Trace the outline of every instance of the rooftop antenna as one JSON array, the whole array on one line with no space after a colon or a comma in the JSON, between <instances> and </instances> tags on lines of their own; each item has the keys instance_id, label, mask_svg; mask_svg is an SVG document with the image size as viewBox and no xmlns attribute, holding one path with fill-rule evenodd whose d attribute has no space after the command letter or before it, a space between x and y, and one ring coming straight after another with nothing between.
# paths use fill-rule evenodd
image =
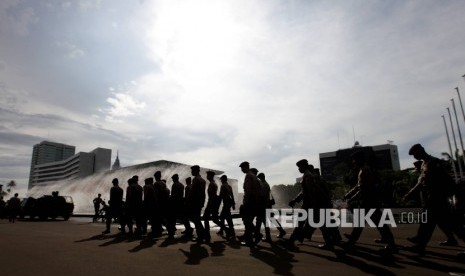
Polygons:
<instances>
[{"instance_id":1,"label":"rooftop antenna","mask_svg":"<svg viewBox=\"0 0 465 276\"><path fill-rule=\"evenodd\" d=\"M355 136L356 138L355 133L354 126L352 124L353 135L354 145L356 141L356 139Z\"/></svg>"}]
</instances>

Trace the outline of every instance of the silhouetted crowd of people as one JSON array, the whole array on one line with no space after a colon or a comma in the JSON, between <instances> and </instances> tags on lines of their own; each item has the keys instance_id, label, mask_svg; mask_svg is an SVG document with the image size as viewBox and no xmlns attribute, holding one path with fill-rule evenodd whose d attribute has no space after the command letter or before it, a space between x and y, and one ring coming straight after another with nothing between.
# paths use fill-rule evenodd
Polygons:
<instances>
[{"instance_id":1,"label":"silhouetted crowd of people","mask_svg":"<svg viewBox=\"0 0 465 276\"><path fill-rule=\"evenodd\" d=\"M115 178L110 193L109 205L106 214L106 229L103 233L110 233L110 225L113 220L118 221L120 225L119 230L123 233L142 235L148 234L148 223L151 227L151 236L160 237L165 229L168 233L168 238L174 239L176 231L176 221L180 221L185 225L184 237L193 238L194 228L197 234L196 240L200 242L207 242L211 241L210 230L210 220L220 226L220 230L228 238L235 237L234 225L232 219L231 209L235 209L235 201L233 192L226 175L221 176L221 187L219 188L215 180L215 172L207 171L208 189L205 180L200 176L200 166L191 166L192 177L186 178L186 186L180 183L178 174L171 176L173 183L170 191L167 187L160 171L155 172L154 177L146 178L142 187L139 183L138 176L134 176L128 180L128 185L126 191L126 198L123 203L123 190L119 185L119 180ZM202 218L202 212L206 199L206 191L208 195L208 200ZM99 196L94 202L97 211L97 207L100 203ZM223 207L220 214L219 210L221 203ZM194 224L193 229L190 222Z\"/></svg>"},{"instance_id":2,"label":"silhouetted crowd of people","mask_svg":"<svg viewBox=\"0 0 465 276\"><path fill-rule=\"evenodd\" d=\"M215 172L209 170L206 174L206 181L200 174L200 167L196 165L191 167L192 177L185 179L186 185L180 183L178 174L172 175L173 185L169 191L160 171L155 172L154 177L144 179L144 186L140 186L138 176L134 176L128 180L128 186L126 190L126 199L123 203L124 190L119 186L119 180L115 178L110 193L109 205L106 210L106 228L103 234L110 234L110 226L113 220L120 224L119 231L126 234L160 236L167 230L169 239L174 239L176 234L176 222L180 221L184 226L183 237L199 243L207 243L211 242L210 225L211 221L219 227L218 234L223 235L227 240L238 238L242 245L253 247L261 241L272 242L270 227L266 222L266 209L272 208L275 202L265 176L247 162L243 162L238 166L245 175L243 186L243 201L238 208L244 227L242 235L236 237L231 211L237 209L233 192L226 175L220 177L221 182L220 187L215 180ZM423 254L437 224L449 239L440 245L458 245L455 236L465 241L465 230L463 222L463 212L454 212L450 200L457 185L443 165L443 161L428 154L419 143L411 147L409 154L418 160L415 164L420 174L418 182L403 198L407 199L417 192L422 194L424 209L427 213L427 220L419 226L417 235L407 239L415 245L406 249ZM375 210L371 218L381 237L374 242L386 244L381 253L391 255L398 252L394 236L388 224L379 225L382 208L390 207L383 204L374 170L365 161L364 152L358 151L351 155L356 182L352 189L344 197L350 204L349 209ZM333 208L331 194L319 175L319 170L314 168L305 158L295 163L302 176L301 183L301 192L288 204L293 208L300 202L302 209L311 211L314 221L319 221L320 210ZM341 237L338 227L329 227L323 224L320 228L325 242L318 247L332 251L337 245L347 251L356 250L356 244L363 231L363 227L354 227L351 233L344 233L345 241ZM290 250L296 249L295 241L303 242L305 238L311 238L315 230L307 221L299 221L287 240L283 240ZM278 238L282 239L287 233L279 224L275 227L279 230ZM99 195L94 202L97 218L98 208L102 202ZM148 225L152 226L149 234Z\"/></svg>"}]
</instances>

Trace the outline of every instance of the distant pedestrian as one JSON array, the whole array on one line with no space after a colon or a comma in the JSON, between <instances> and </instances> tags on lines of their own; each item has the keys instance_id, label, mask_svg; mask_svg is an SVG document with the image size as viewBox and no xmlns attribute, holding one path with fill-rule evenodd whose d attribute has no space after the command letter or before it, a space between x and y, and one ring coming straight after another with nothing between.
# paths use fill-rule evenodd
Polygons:
<instances>
[{"instance_id":1,"label":"distant pedestrian","mask_svg":"<svg viewBox=\"0 0 465 276\"><path fill-rule=\"evenodd\" d=\"M93 218L93 222L95 222L97 221L99 216L100 206L101 205L103 204L103 199L101 198L101 194L99 193L97 197L93 199L94 211L95 213Z\"/></svg>"},{"instance_id":2,"label":"distant pedestrian","mask_svg":"<svg viewBox=\"0 0 465 276\"><path fill-rule=\"evenodd\" d=\"M21 207L21 203L19 198L18 197L18 193L15 193L13 198L12 196L8 202L8 208L9 218L9 222L14 223L15 223L16 219L16 218L19 214Z\"/></svg>"},{"instance_id":3,"label":"distant pedestrian","mask_svg":"<svg viewBox=\"0 0 465 276\"><path fill-rule=\"evenodd\" d=\"M6 203L3 198L3 196L0 196L0 219L2 219L2 220L6 218Z\"/></svg>"}]
</instances>

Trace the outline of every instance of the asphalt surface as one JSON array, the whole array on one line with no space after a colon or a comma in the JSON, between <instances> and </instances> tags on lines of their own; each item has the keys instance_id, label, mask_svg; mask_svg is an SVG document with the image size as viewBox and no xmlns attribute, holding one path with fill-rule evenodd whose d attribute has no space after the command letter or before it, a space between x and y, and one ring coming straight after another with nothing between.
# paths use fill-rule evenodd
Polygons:
<instances>
[{"instance_id":1,"label":"asphalt surface","mask_svg":"<svg viewBox=\"0 0 465 276\"><path fill-rule=\"evenodd\" d=\"M126 275L252 275L378 275L465 275L465 263L456 259L456 253L465 250L464 243L459 246L444 247L437 244L444 239L442 232L436 230L427 250L426 257L402 249L391 260L378 252L383 247L372 240L380 237L376 229L367 228L363 233L356 252L346 253L338 247L336 252L321 250L317 246L322 240L321 233L316 231L313 240L298 244L299 252L288 251L273 235L275 242L271 244L261 242L254 251L247 247L242 247L236 242L229 242L216 235L217 228L212 228L212 243L199 245L190 241L179 239L168 241L165 236L158 239L128 237L118 234L117 225L112 226L112 232L106 236L100 234L104 229L104 223L92 223L90 218L72 218L68 221L38 221L20 220L13 224L5 220L0 220L0 275ZM400 247L411 245L405 238L415 234L417 225L399 225L393 232ZM341 232L350 232L350 229L341 229Z\"/></svg>"}]
</instances>

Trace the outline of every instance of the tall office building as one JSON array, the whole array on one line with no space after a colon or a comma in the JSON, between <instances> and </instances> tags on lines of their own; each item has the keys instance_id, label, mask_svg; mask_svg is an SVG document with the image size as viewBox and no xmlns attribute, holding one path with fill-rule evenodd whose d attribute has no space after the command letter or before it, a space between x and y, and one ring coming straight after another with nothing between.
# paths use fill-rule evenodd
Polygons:
<instances>
[{"instance_id":1,"label":"tall office building","mask_svg":"<svg viewBox=\"0 0 465 276\"><path fill-rule=\"evenodd\" d=\"M28 189L30 189L34 186L66 179L70 179L87 176L102 171L109 170L111 162L111 149L97 148L90 152L80 152L74 155L75 147L72 146L44 141L39 144L34 146L30 173Z\"/></svg>"},{"instance_id":2,"label":"tall office building","mask_svg":"<svg viewBox=\"0 0 465 276\"><path fill-rule=\"evenodd\" d=\"M64 160L74 155L75 153L75 146L68 145L64 144L47 141L43 141L38 144L34 145L33 148L31 163L30 174L28 186L29 190L32 186L33 182L32 180L34 166Z\"/></svg>"}]
</instances>

